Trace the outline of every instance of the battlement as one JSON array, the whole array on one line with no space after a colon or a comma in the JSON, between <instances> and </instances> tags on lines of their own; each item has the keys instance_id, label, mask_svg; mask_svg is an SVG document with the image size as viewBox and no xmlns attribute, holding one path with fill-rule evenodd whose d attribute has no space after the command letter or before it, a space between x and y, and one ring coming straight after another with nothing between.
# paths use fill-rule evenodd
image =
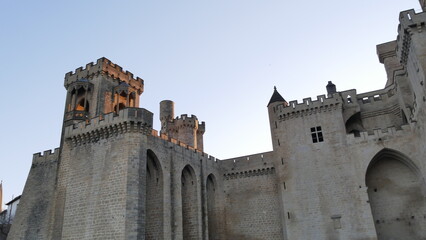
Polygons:
<instances>
[{"instance_id":1,"label":"battlement","mask_svg":"<svg viewBox=\"0 0 426 240\"><path fill-rule=\"evenodd\" d=\"M148 110L141 108L127 108L120 110L118 115L114 113L110 113L93 118L89 121L83 121L65 128L65 138L71 139L76 144L97 141L102 138L107 138L111 136L128 132L140 132L145 134L149 134L153 125L153 114Z\"/></svg>"},{"instance_id":2,"label":"battlement","mask_svg":"<svg viewBox=\"0 0 426 240\"><path fill-rule=\"evenodd\" d=\"M35 166L42 165L50 163L57 162L59 155L60 148L55 148L52 153L52 150L45 150L42 155L41 152L40 152L33 154L32 164L33 168Z\"/></svg>"},{"instance_id":3,"label":"battlement","mask_svg":"<svg viewBox=\"0 0 426 240\"><path fill-rule=\"evenodd\" d=\"M404 11L400 13L399 18L400 23L398 27L397 48L397 55L401 63L406 64L408 56L411 43L411 34L415 31L422 32L425 26L426 18L426 12L417 13L412 9L410 10Z\"/></svg>"},{"instance_id":4,"label":"battlement","mask_svg":"<svg viewBox=\"0 0 426 240\"><path fill-rule=\"evenodd\" d=\"M171 126L175 127L176 128L188 127L200 129L201 127L201 130L205 129L205 122L203 122L199 123L198 119L195 115L191 115L189 116L186 114L182 114L179 118L179 116L174 119Z\"/></svg>"},{"instance_id":5,"label":"battlement","mask_svg":"<svg viewBox=\"0 0 426 240\"><path fill-rule=\"evenodd\" d=\"M132 87L138 90L140 95L143 91L144 85L144 80L138 77L135 78L133 74L129 71L125 71L118 65L113 63L105 57L103 57L97 60L96 65L92 62L87 64L85 68L81 67L77 68L73 74L73 72L69 72L65 74L65 78L64 85L67 89L69 85L83 78L90 78L97 75L101 74L105 74L111 77L120 81L126 82L128 84Z\"/></svg>"},{"instance_id":6,"label":"battlement","mask_svg":"<svg viewBox=\"0 0 426 240\"><path fill-rule=\"evenodd\" d=\"M395 95L394 90L391 88L389 87L384 89L373 91L360 94L357 94L357 101L360 105L364 104L368 104L378 102L382 102L387 100L391 97Z\"/></svg>"},{"instance_id":7,"label":"battlement","mask_svg":"<svg viewBox=\"0 0 426 240\"><path fill-rule=\"evenodd\" d=\"M172 138L165 134L158 134L160 133L156 130L152 129L151 132L151 136L152 136L167 142L173 146L174 147L182 148L192 152L200 154L200 157L204 157L207 160L215 162L219 162L219 159L215 158L215 157L208 154L187 144L178 140L179 139Z\"/></svg>"},{"instance_id":8,"label":"battlement","mask_svg":"<svg viewBox=\"0 0 426 240\"><path fill-rule=\"evenodd\" d=\"M375 129L371 131L360 132L360 136L356 138L354 134L347 134L347 142L350 144L365 142L369 142L373 141L375 142L380 141L384 141L388 139L396 136L411 135L412 133L411 127L408 125L402 125L400 130L395 127L391 127L383 129Z\"/></svg>"},{"instance_id":9,"label":"battlement","mask_svg":"<svg viewBox=\"0 0 426 240\"><path fill-rule=\"evenodd\" d=\"M241 178L253 177L265 175L274 174L275 172L275 168L273 164L273 152L258 153L260 154L249 155L231 159L223 160L219 162L220 167L224 170L224 175L223 173L224 180L229 180Z\"/></svg>"},{"instance_id":10,"label":"battlement","mask_svg":"<svg viewBox=\"0 0 426 240\"><path fill-rule=\"evenodd\" d=\"M304 98L302 103L300 103L296 100L289 102L288 106L282 105L277 106L277 110L275 112L276 116L281 120L285 120L291 118L313 114L337 109L339 106L341 109L342 100L339 93L333 93L332 97L326 98L325 95L321 95L317 96L317 100L313 100L310 98Z\"/></svg>"},{"instance_id":11,"label":"battlement","mask_svg":"<svg viewBox=\"0 0 426 240\"><path fill-rule=\"evenodd\" d=\"M265 153L261 153L243 156L235 158L226 159L220 161L220 165L226 172L230 171L245 170L257 168L267 166L271 167L272 165L273 156L273 152L263 152Z\"/></svg>"},{"instance_id":12,"label":"battlement","mask_svg":"<svg viewBox=\"0 0 426 240\"><path fill-rule=\"evenodd\" d=\"M425 12L417 13L413 10L415 9L412 9L408 10L400 12L399 18L400 24L398 27L398 30L411 28L420 26L424 26L426 21L426 14Z\"/></svg>"}]
</instances>

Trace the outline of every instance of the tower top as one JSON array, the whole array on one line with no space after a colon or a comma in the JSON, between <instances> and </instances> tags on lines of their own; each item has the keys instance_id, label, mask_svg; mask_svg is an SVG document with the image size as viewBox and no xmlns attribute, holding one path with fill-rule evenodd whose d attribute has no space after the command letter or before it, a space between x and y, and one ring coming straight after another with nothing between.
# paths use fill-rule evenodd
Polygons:
<instances>
[{"instance_id":1,"label":"tower top","mask_svg":"<svg viewBox=\"0 0 426 240\"><path fill-rule=\"evenodd\" d=\"M277 90L276 86L274 86L274 91L272 96L268 104L268 106L273 103L276 102L286 102L285 100L280 94Z\"/></svg>"},{"instance_id":2,"label":"tower top","mask_svg":"<svg viewBox=\"0 0 426 240\"><path fill-rule=\"evenodd\" d=\"M106 75L125 83L137 90L140 95L143 91L144 85L144 80L138 77L134 77L132 73L128 71L124 71L123 68L116 64L115 64L108 59L104 57L97 59L96 63L91 62L91 63L86 64L86 68L80 67L76 69L74 73L70 72L66 73L65 78L64 85L67 90L69 85L80 80L81 79L85 79L90 78L97 75L102 74Z\"/></svg>"}]
</instances>

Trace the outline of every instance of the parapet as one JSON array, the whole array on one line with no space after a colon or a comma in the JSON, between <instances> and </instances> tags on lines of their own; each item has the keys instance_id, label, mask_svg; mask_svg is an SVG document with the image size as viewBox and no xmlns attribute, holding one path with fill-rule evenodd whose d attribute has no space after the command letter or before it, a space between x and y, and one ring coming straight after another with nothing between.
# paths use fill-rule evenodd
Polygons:
<instances>
[{"instance_id":1,"label":"parapet","mask_svg":"<svg viewBox=\"0 0 426 240\"><path fill-rule=\"evenodd\" d=\"M205 129L205 123L203 122L200 124L199 125L198 118L194 115L192 115L188 116L187 114L183 114L179 117L180 116L176 117L173 121L173 124L170 126L173 126L177 128L188 127L192 128L196 128L198 129L200 125L203 125Z\"/></svg>"},{"instance_id":2,"label":"parapet","mask_svg":"<svg viewBox=\"0 0 426 240\"><path fill-rule=\"evenodd\" d=\"M401 63L406 64L408 56L411 43L411 34L415 31L422 32L425 26L426 18L426 12L417 13L412 9L410 10L404 11L400 13L399 18L400 23L398 27L397 48L397 54L399 59Z\"/></svg>"},{"instance_id":3,"label":"parapet","mask_svg":"<svg viewBox=\"0 0 426 240\"><path fill-rule=\"evenodd\" d=\"M97 60L96 65L92 62L87 64L85 68L81 67L77 68L74 73L70 72L66 73L65 78L64 85L67 90L70 84L79 80L83 78L90 78L97 75L101 74L105 74L115 79L125 82L138 91L140 95L143 91L144 87L144 80L138 77L135 78L131 72L125 71L118 65L113 63L105 57L103 57Z\"/></svg>"},{"instance_id":4,"label":"parapet","mask_svg":"<svg viewBox=\"0 0 426 240\"><path fill-rule=\"evenodd\" d=\"M166 134L161 134L156 130L151 130L151 136L152 136L161 140L162 141L168 142L170 146L176 148L176 149L185 150L192 152L199 155L200 158L204 158L207 160L214 162L223 162L213 156L206 153L199 149L195 149L195 148L177 139L170 137Z\"/></svg>"},{"instance_id":5,"label":"parapet","mask_svg":"<svg viewBox=\"0 0 426 240\"><path fill-rule=\"evenodd\" d=\"M252 155L249 155L220 161L219 166L223 169L224 173L223 177L226 180L241 178L261 176L264 175L274 174L275 170L273 162L273 152L265 152Z\"/></svg>"},{"instance_id":6,"label":"parapet","mask_svg":"<svg viewBox=\"0 0 426 240\"><path fill-rule=\"evenodd\" d=\"M383 89L373 91L360 94L357 95L357 101L360 106L367 104L372 104L380 102L386 101L390 98L395 95L395 89L391 86L389 86Z\"/></svg>"},{"instance_id":7,"label":"parapet","mask_svg":"<svg viewBox=\"0 0 426 240\"><path fill-rule=\"evenodd\" d=\"M141 108L126 108L121 110L120 110L118 115L114 113L110 113L93 118L89 121L83 121L65 128L65 138L71 139L73 143L78 145L88 142L95 142L102 138L106 138L127 132L140 132L146 135L151 134L153 123L153 114L148 110Z\"/></svg>"},{"instance_id":8,"label":"parapet","mask_svg":"<svg viewBox=\"0 0 426 240\"><path fill-rule=\"evenodd\" d=\"M321 95L317 96L317 100L313 100L310 98L304 98L302 103L298 103L297 100L289 102L288 106L282 105L277 106L277 110L275 113L278 119L282 120L286 120L290 118L296 118L302 116L334 110L339 108L340 110L342 103L342 99L339 93L334 93L332 96L327 98L325 95Z\"/></svg>"},{"instance_id":9,"label":"parapet","mask_svg":"<svg viewBox=\"0 0 426 240\"><path fill-rule=\"evenodd\" d=\"M360 143L367 142L376 142L385 141L390 138L395 137L400 137L406 135L410 135L412 134L411 127L408 125L402 125L400 130L395 127L391 127L383 129L375 129L371 131L360 132L360 133L359 137L355 137L355 135L351 133L352 134L347 134L347 142L350 144Z\"/></svg>"},{"instance_id":10,"label":"parapet","mask_svg":"<svg viewBox=\"0 0 426 240\"><path fill-rule=\"evenodd\" d=\"M53 150L45 150L42 155L41 152L40 152L33 154L32 167L43 165L51 163L57 162L59 157L60 148L55 148L53 152L51 151Z\"/></svg>"}]
</instances>

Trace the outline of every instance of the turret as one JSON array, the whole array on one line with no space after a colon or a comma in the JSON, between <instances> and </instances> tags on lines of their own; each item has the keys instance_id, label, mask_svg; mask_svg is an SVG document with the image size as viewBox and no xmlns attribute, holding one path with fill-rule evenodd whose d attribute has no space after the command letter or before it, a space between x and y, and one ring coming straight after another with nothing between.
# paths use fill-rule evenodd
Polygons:
<instances>
[{"instance_id":1,"label":"turret","mask_svg":"<svg viewBox=\"0 0 426 240\"><path fill-rule=\"evenodd\" d=\"M167 134L168 124L170 122L174 119L174 102L169 100L164 100L160 102L160 113L161 129L161 133L163 134Z\"/></svg>"},{"instance_id":2,"label":"turret","mask_svg":"<svg viewBox=\"0 0 426 240\"><path fill-rule=\"evenodd\" d=\"M172 133L173 137L186 144L192 147L197 148L198 148L197 143L197 132L199 124L198 121L197 117L193 115L189 116L188 117L186 113L175 119L174 120L170 125L170 132Z\"/></svg>"},{"instance_id":3,"label":"turret","mask_svg":"<svg viewBox=\"0 0 426 240\"><path fill-rule=\"evenodd\" d=\"M280 94L277 90L277 89L274 85L274 91L269 102L267 106L269 111L275 112L276 110L276 106L278 105L282 105L286 106L289 104L286 101Z\"/></svg>"},{"instance_id":4,"label":"turret","mask_svg":"<svg viewBox=\"0 0 426 240\"><path fill-rule=\"evenodd\" d=\"M139 107L139 96L143 93L144 81L139 77L134 78L132 73L125 71L119 66L113 63L109 60L105 58L101 58L97 60L96 64L92 63L87 64L85 68L81 67L76 69L74 73L70 72L65 75L64 86L67 90L67 94L64 121L65 126L69 125L108 113L113 112L117 113L122 109L128 107Z\"/></svg>"},{"instance_id":5,"label":"turret","mask_svg":"<svg viewBox=\"0 0 426 240\"><path fill-rule=\"evenodd\" d=\"M268 108L270 126L272 139L274 142L274 135L275 131L274 131L278 126L278 122L276 118L276 112L280 110L280 108L282 108L288 106L288 104L285 99L281 96L276 87L274 85L274 91L269 102L267 106Z\"/></svg>"},{"instance_id":6,"label":"turret","mask_svg":"<svg viewBox=\"0 0 426 240\"><path fill-rule=\"evenodd\" d=\"M183 114L179 117L174 118L174 105L173 101L168 100L164 100L160 102L160 112L161 130L161 134L164 134L171 138L176 139L192 147L202 151L203 149L203 135L205 131L205 122L200 123L195 115L188 116L187 114Z\"/></svg>"}]
</instances>

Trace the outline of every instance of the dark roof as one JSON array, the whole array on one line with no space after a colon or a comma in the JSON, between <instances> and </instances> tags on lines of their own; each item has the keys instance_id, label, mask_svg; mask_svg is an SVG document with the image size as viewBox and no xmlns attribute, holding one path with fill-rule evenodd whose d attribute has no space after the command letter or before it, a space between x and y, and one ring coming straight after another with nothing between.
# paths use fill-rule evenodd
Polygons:
<instances>
[{"instance_id":1,"label":"dark roof","mask_svg":"<svg viewBox=\"0 0 426 240\"><path fill-rule=\"evenodd\" d=\"M118 85L121 86L129 87L130 85L123 81L124 82L122 82Z\"/></svg>"},{"instance_id":2,"label":"dark roof","mask_svg":"<svg viewBox=\"0 0 426 240\"><path fill-rule=\"evenodd\" d=\"M4 205L9 205L18 200L21 198L21 195L20 195L16 197L9 202Z\"/></svg>"},{"instance_id":3,"label":"dark roof","mask_svg":"<svg viewBox=\"0 0 426 240\"><path fill-rule=\"evenodd\" d=\"M274 87L274 91L272 96L268 104L268 107L271 103L278 102L286 102L284 98L279 94L276 88L277 87Z\"/></svg>"}]
</instances>

